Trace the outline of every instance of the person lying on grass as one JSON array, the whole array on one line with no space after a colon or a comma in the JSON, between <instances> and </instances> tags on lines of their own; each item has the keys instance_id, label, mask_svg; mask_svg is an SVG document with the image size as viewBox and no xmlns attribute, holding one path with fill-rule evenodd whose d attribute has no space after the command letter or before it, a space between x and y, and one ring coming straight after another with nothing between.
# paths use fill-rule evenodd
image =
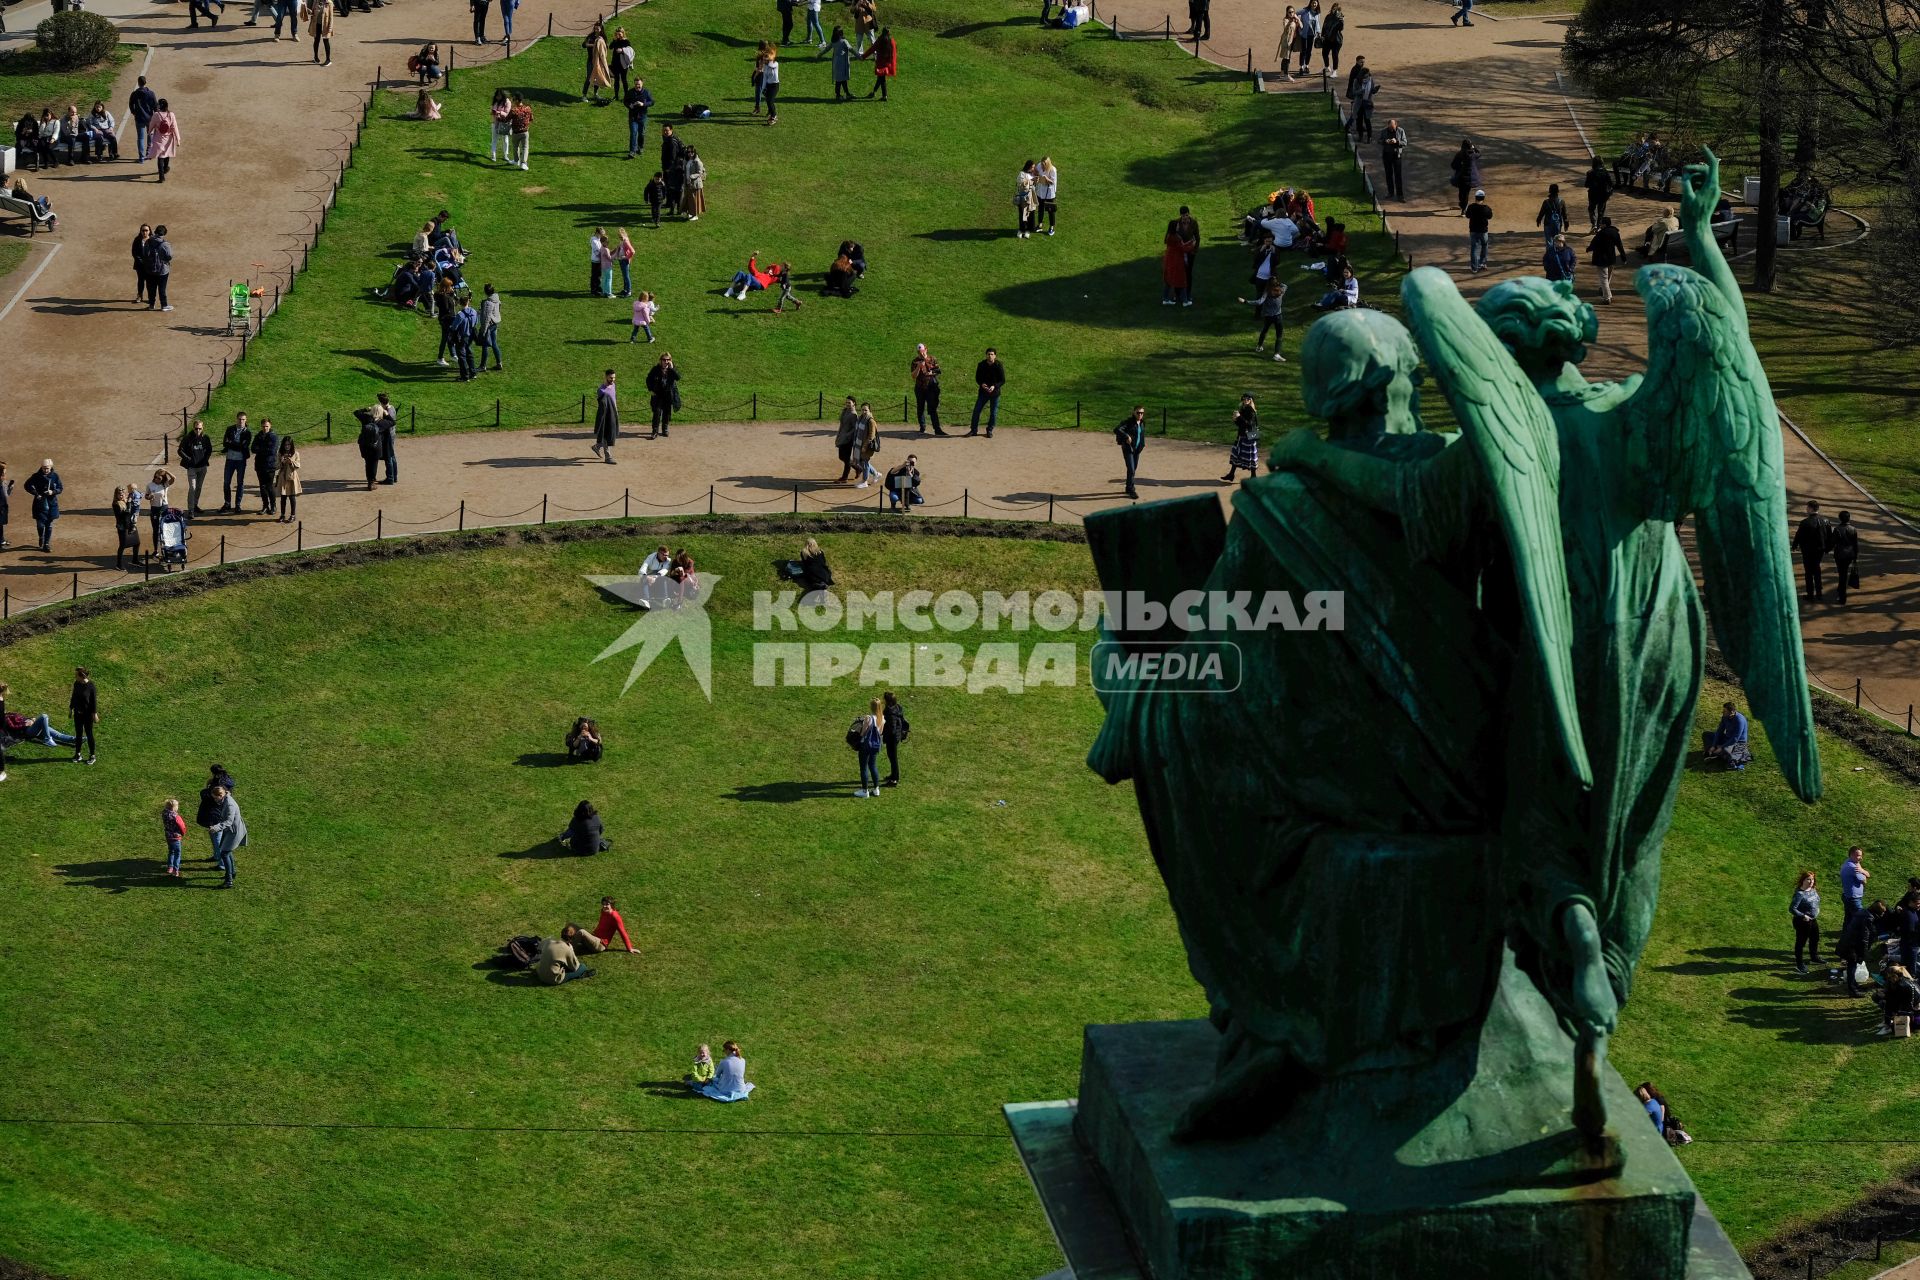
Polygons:
<instances>
[{"instance_id":1,"label":"person lying on grass","mask_svg":"<svg viewBox=\"0 0 1920 1280\"><path fill-rule=\"evenodd\" d=\"M743 300L747 292L755 289L764 290L774 281L773 273L760 271L757 266L757 250L750 257L744 270L737 272L728 286L723 292L723 296L733 299L737 295L739 299Z\"/></svg>"}]
</instances>

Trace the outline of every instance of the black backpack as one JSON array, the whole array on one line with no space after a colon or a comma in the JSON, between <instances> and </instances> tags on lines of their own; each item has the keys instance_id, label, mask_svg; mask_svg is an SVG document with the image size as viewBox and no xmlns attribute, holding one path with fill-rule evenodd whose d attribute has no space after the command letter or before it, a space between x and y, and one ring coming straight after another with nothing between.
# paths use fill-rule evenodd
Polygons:
<instances>
[{"instance_id":1,"label":"black backpack","mask_svg":"<svg viewBox=\"0 0 1920 1280\"><path fill-rule=\"evenodd\" d=\"M540 938L533 936L521 935L511 938L501 949L501 963L503 967L514 969L528 969L534 964L538 956L540 947Z\"/></svg>"}]
</instances>

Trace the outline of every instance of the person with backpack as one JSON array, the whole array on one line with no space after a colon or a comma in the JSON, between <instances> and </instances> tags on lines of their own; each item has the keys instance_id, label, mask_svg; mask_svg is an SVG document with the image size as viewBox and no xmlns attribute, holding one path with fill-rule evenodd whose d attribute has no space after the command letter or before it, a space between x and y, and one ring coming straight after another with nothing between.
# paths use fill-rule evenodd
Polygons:
<instances>
[{"instance_id":1,"label":"person with backpack","mask_svg":"<svg viewBox=\"0 0 1920 1280\"><path fill-rule=\"evenodd\" d=\"M1574 280L1577 264L1575 252L1567 242L1564 233L1558 233L1551 238L1542 259L1544 274L1549 281L1566 281L1570 283Z\"/></svg>"},{"instance_id":2,"label":"person with backpack","mask_svg":"<svg viewBox=\"0 0 1920 1280\"><path fill-rule=\"evenodd\" d=\"M898 749L909 737L910 726L905 716L896 693L890 690L882 695L882 741L889 763L889 775L880 785L890 787L898 786L900 781Z\"/></svg>"},{"instance_id":3,"label":"person with backpack","mask_svg":"<svg viewBox=\"0 0 1920 1280\"><path fill-rule=\"evenodd\" d=\"M853 794L858 798L877 798L880 782L877 765L877 758L884 744L885 718L882 701L876 697L870 701L868 713L857 717L847 731L846 740L849 746L856 751L859 771L859 786Z\"/></svg>"},{"instance_id":4,"label":"person with backpack","mask_svg":"<svg viewBox=\"0 0 1920 1280\"><path fill-rule=\"evenodd\" d=\"M97 750L95 730L100 718L97 686L92 682L87 667L76 667L74 680L70 695L69 709L74 723L74 763L82 763L81 745L84 740L86 748L85 763L91 765L96 762Z\"/></svg>"},{"instance_id":5,"label":"person with backpack","mask_svg":"<svg viewBox=\"0 0 1920 1280\"><path fill-rule=\"evenodd\" d=\"M218 808L214 796L216 789L230 795L236 788L235 781L222 764L216 762L209 765L210 779L200 792L195 822L197 826L208 830L212 846L212 860L219 861L219 840L210 829L218 817Z\"/></svg>"},{"instance_id":6,"label":"person with backpack","mask_svg":"<svg viewBox=\"0 0 1920 1280\"><path fill-rule=\"evenodd\" d=\"M1125 471L1125 496L1132 498L1137 498L1136 477L1139 458L1144 446L1145 437L1144 420L1146 411L1144 405L1136 405L1129 417L1123 420L1115 429L1115 440L1122 452Z\"/></svg>"},{"instance_id":7,"label":"person with backpack","mask_svg":"<svg viewBox=\"0 0 1920 1280\"><path fill-rule=\"evenodd\" d=\"M1858 588L1859 582L1856 566L1859 550L1857 526L1852 523L1849 511L1841 511L1832 532L1832 552L1835 564L1837 584L1837 602L1843 605L1847 603L1847 593L1850 588Z\"/></svg>"},{"instance_id":8,"label":"person with backpack","mask_svg":"<svg viewBox=\"0 0 1920 1280\"><path fill-rule=\"evenodd\" d=\"M1551 248L1556 237L1566 230L1568 223L1568 209L1557 184L1549 184L1548 192L1536 214L1536 226L1542 229L1546 246Z\"/></svg>"},{"instance_id":9,"label":"person with backpack","mask_svg":"<svg viewBox=\"0 0 1920 1280\"><path fill-rule=\"evenodd\" d=\"M153 310L157 302L162 313L173 311L168 295L173 250L167 240L168 228L165 224L156 226L147 244L146 270L149 290L146 309Z\"/></svg>"}]
</instances>

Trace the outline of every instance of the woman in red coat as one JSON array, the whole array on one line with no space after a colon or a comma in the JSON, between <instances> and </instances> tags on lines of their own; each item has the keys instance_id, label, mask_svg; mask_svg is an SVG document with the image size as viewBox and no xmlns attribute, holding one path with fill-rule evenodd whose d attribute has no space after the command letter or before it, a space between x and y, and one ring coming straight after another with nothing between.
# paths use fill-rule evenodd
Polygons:
<instances>
[{"instance_id":1,"label":"woman in red coat","mask_svg":"<svg viewBox=\"0 0 1920 1280\"><path fill-rule=\"evenodd\" d=\"M897 45L890 33L890 28L882 27L873 48L863 57L871 57L875 63L875 87L867 96L870 100L877 94L883 102L887 100L888 81L897 74Z\"/></svg>"},{"instance_id":2,"label":"woman in red coat","mask_svg":"<svg viewBox=\"0 0 1920 1280\"><path fill-rule=\"evenodd\" d=\"M1163 305L1171 306L1180 303L1191 306L1191 282L1187 267L1189 246L1182 236L1177 224L1170 223L1166 231L1162 264L1163 274Z\"/></svg>"}]
</instances>

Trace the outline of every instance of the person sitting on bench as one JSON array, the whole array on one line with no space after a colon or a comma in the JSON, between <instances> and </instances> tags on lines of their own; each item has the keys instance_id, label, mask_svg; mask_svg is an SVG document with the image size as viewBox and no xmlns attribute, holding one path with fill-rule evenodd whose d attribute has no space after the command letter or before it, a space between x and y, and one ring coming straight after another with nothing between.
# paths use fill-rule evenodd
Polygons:
<instances>
[{"instance_id":1,"label":"person sitting on bench","mask_svg":"<svg viewBox=\"0 0 1920 1280\"><path fill-rule=\"evenodd\" d=\"M115 160L119 158L115 118L102 101L96 101L85 122L90 140L93 146L93 156L97 159L104 156Z\"/></svg>"}]
</instances>

